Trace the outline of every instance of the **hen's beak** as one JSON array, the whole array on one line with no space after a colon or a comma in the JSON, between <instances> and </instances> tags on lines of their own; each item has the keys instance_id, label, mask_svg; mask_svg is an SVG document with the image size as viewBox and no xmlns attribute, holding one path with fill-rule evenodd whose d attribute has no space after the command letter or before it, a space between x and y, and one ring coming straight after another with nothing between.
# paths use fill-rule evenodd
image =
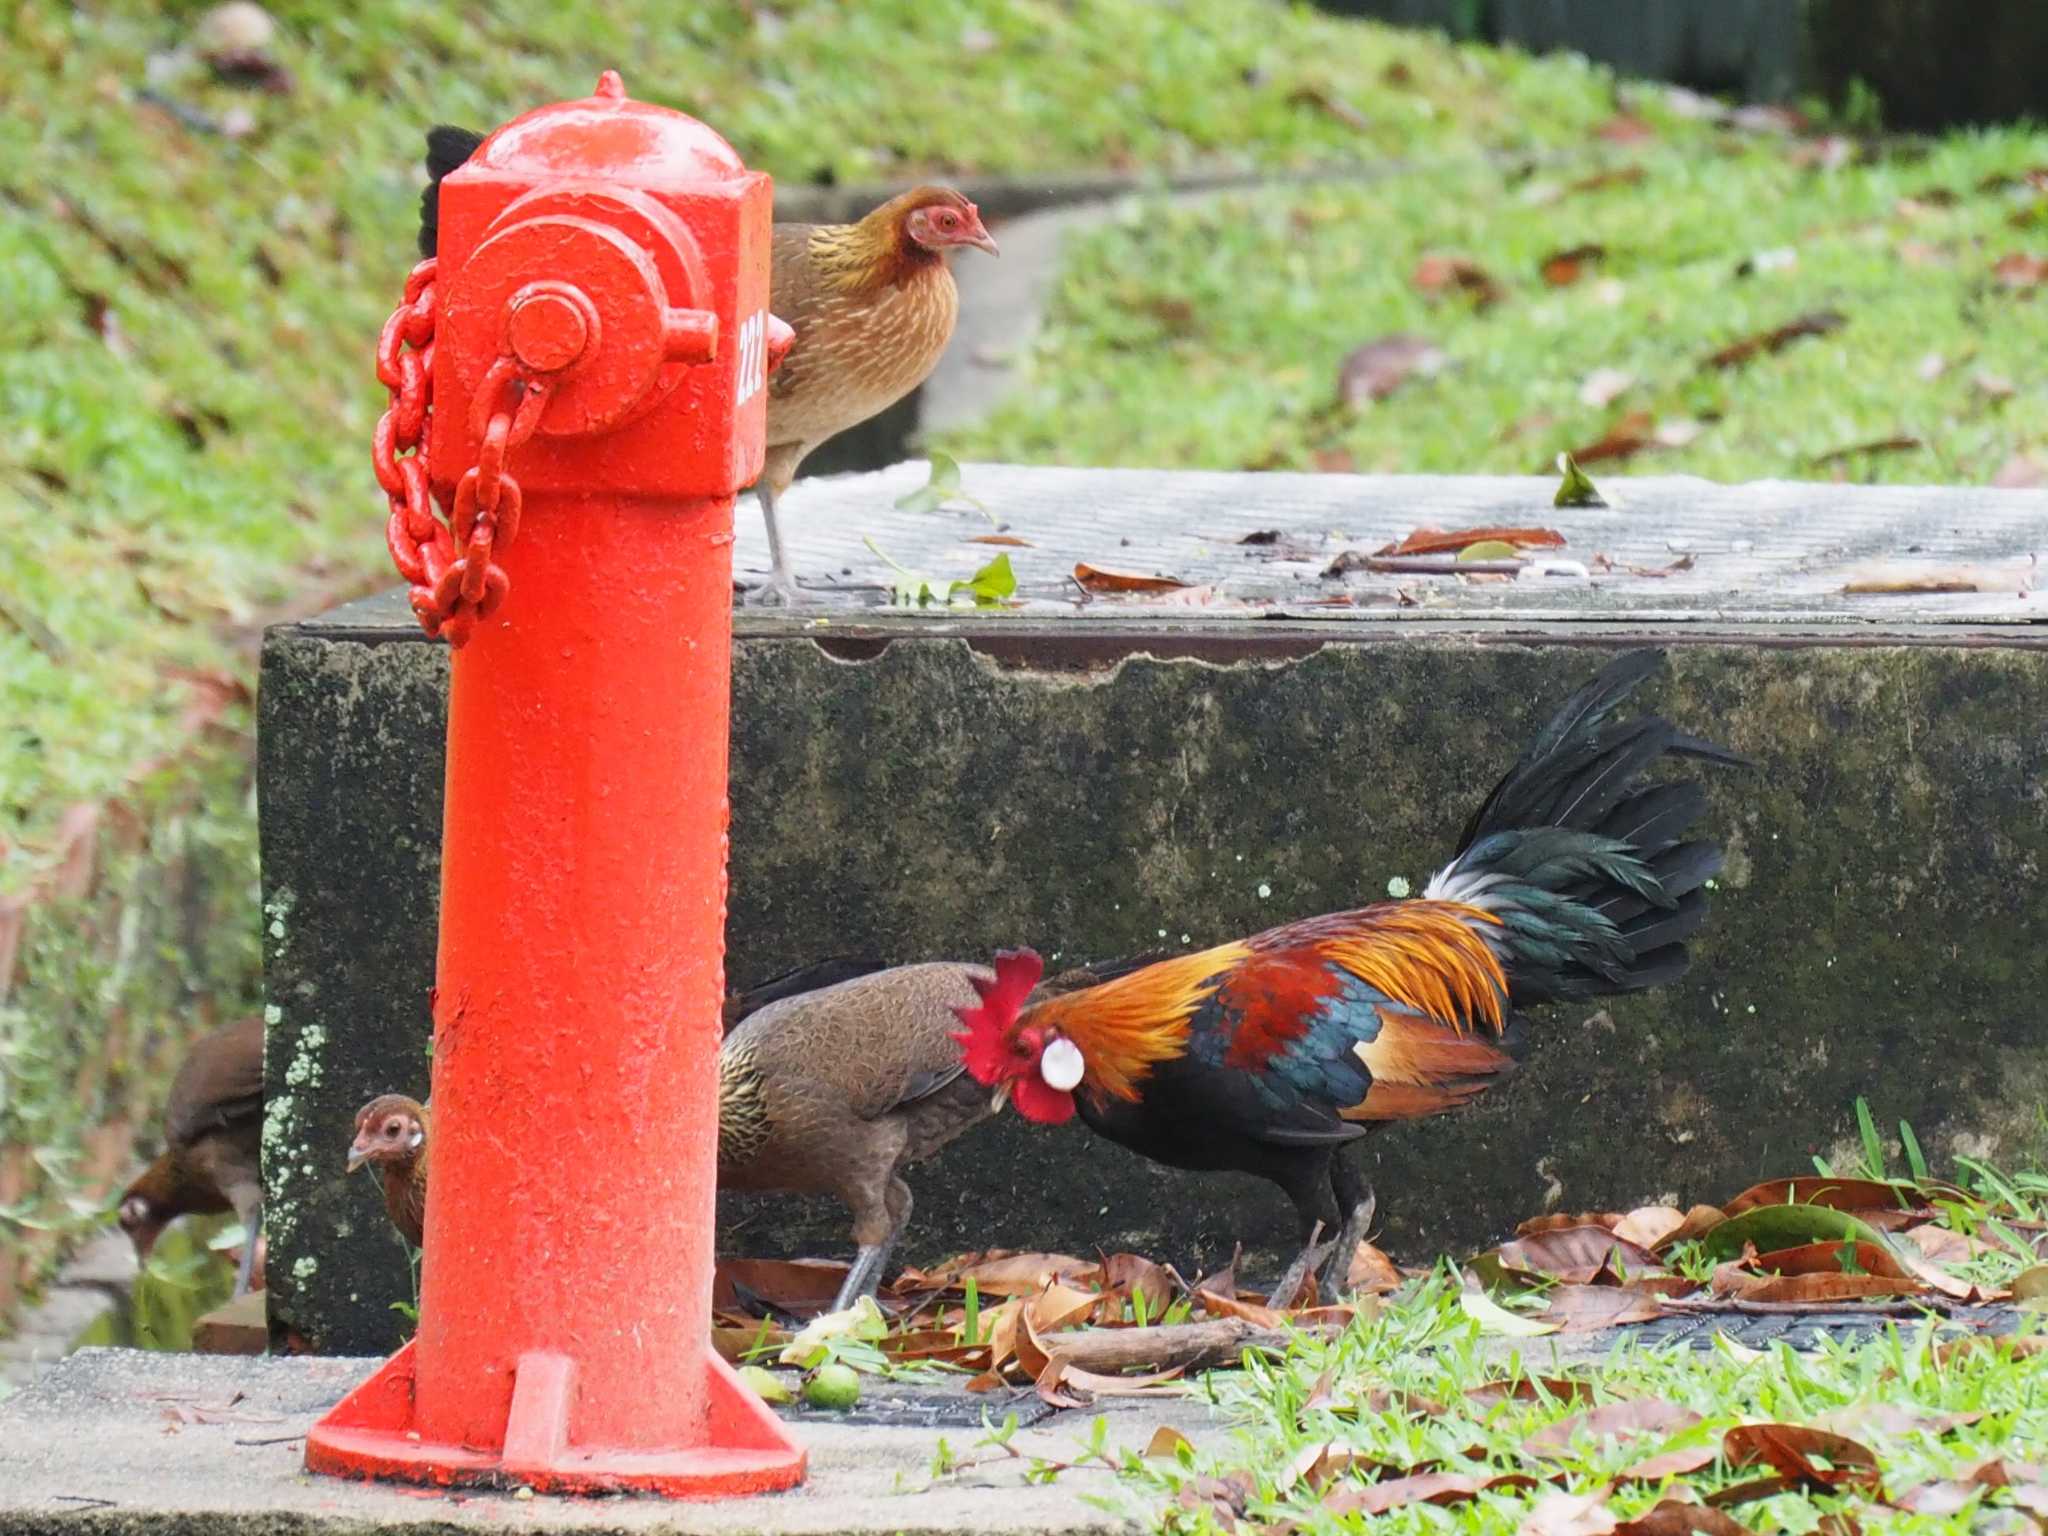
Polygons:
<instances>
[{"instance_id":1,"label":"hen's beak","mask_svg":"<svg viewBox=\"0 0 2048 1536\"><path fill-rule=\"evenodd\" d=\"M979 228L975 236L967 242L993 257L999 257L1000 253L997 244L985 228Z\"/></svg>"},{"instance_id":2,"label":"hen's beak","mask_svg":"<svg viewBox=\"0 0 2048 1536\"><path fill-rule=\"evenodd\" d=\"M360 1143L351 1144L347 1159L346 1171L351 1174L358 1170L369 1158L369 1149Z\"/></svg>"}]
</instances>

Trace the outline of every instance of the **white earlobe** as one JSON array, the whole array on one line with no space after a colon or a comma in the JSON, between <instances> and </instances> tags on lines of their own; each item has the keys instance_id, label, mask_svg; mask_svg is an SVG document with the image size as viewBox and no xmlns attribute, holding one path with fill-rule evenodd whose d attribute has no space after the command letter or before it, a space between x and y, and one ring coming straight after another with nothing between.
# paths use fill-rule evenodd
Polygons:
<instances>
[{"instance_id":1,"label":"white earlobe","mask_svg":"<svg viewBox=\"0 0 2048 1536\"><path fill-rule=\"evenodd\" d=\"M1051 1041L1042 1052L1039 1063L1040 1076L1047 1085L1059 1091L1071 1091L1080 1083L1084 1074L1085 1062L1082 1052L1072 1041L1062 1036Z\"/></svg>"}]
</instances>

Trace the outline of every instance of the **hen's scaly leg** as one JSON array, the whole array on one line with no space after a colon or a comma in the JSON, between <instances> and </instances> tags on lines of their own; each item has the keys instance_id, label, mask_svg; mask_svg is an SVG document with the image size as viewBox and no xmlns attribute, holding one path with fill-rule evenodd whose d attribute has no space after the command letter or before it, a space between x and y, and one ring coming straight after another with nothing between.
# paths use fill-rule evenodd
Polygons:
<instances>
[{"instance_id":1,"label":"hen's scaly leg","mask_svg":"<svg viewBox=\"0 0 2048 1536\"><path fill-rule=\"evenodd\" d=\"M241 1256L233 1294L239 1296L248 1292L250 1288L258 1245L262 1230L261 1208L258 1204L252 1207L244 1222L244 1237Z\"/></svg>"},{"instance_id":2,"label":"hen's scaly leg","mask_svg":"<svg viewBox=\"0 0 2048 1536\"><path fill-rule=\"evenodd\" d=\"M885 1195L888 1229L879 1241L861 1244L834 1303L834 1311L841 1311L854 1305L861 1296L875 1294L890 1256L907 1225L913 1203L910 1189L899 1176L891 1180Z\"/></svg>"},{"instance_id":3,"label":"hen's scaly leg","mask_svg":"<svg viewBox=\"0 0 2048 1536\"><path fill-rule=\"evenodd\" d=\"M794 578L781 537L775 509L775 494L770 488L765 472L754 488L761 509L770 548L772 568L768 583L750 594L748 600L750 605L774 605L793 606L801 601L801 593Z\"/></svg>"}]
</instances>

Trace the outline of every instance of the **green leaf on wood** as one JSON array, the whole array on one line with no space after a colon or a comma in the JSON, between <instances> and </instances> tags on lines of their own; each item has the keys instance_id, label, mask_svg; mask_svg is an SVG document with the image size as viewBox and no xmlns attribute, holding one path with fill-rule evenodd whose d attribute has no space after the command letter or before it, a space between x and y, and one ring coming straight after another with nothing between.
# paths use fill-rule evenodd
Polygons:
<instances>
[{"instance_id":1,"label":"green leaf on wood","mask_svg":"<svg viewBox=\"0 0 2048 1536\"><path fill-rule=\"evenodd\" d=\"M1554 497L1554 505L1561 507L1606 507L1619 505L1618 501L1606 495L1580 467L1569 452L1560 452L1556 463L1563 478Z\"/></svg>"}]
</instances>

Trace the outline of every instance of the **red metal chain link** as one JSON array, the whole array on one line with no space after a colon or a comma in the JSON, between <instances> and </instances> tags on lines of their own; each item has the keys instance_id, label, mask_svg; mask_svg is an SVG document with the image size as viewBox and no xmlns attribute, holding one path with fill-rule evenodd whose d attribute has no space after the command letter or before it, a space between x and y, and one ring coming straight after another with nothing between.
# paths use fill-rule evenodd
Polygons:
<instances>
[{"instance_id":1,"label":"red metal chain link","mask_svg":"<svg viewBox=\"0 0 2048 1536\"><path fill-rule=\"evenodd\" d=\"M522 379L512 358L502 357L492 365L472 404L471 424L482 443L478 462L459 478L448 523L436 516L430 489L425 443L431 414L437 262L429 257L409 273L403 299L381 331L377 353L377 375L392 397L373 438L373 464L390 506L385 535L393 562L408 584L410 604L425 632L459 649L506 597L510 579L492 557L515 539L523 501L520 485L504 465L509 451L532 436L553 386L550 379Z\"/></svg>"}]
</instances>

